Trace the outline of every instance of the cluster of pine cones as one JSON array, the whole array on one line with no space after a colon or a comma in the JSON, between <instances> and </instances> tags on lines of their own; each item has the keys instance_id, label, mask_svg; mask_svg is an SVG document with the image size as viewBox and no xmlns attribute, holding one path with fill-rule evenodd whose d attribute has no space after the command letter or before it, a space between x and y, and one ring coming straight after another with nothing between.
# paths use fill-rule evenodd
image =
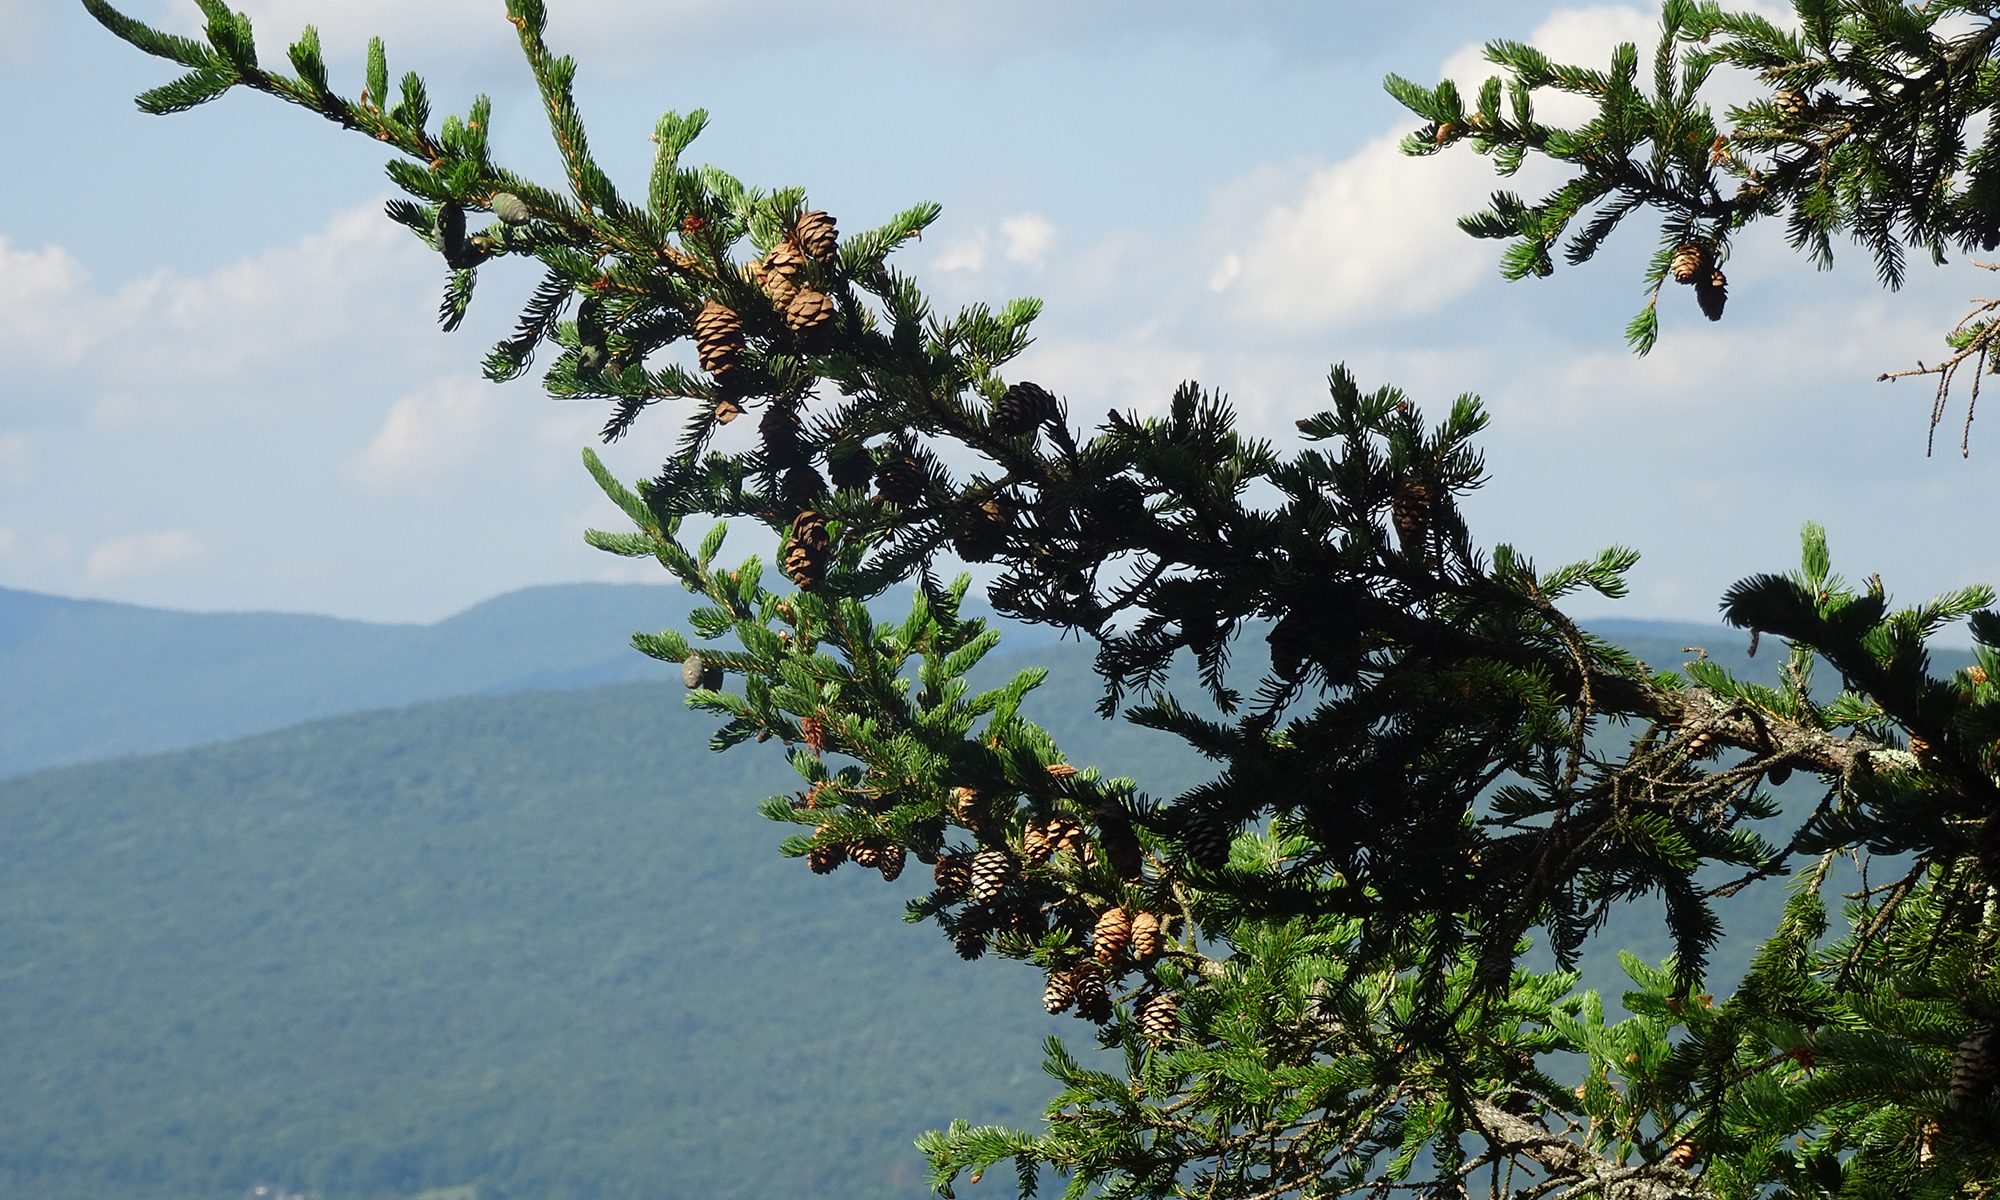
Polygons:
<instances>
[{"instance_id":1,"label":"cluster of pine cones","mask_svg":"<svg viewBox=\"0 0 2000 1200\"><path fill-rule=\"evenodd\" d=\"M808 346L823 341L835 316L833 297L813 285L811 264L832 262L837 253L838 236L835 218L817 209L801 215L786 236L761 257L744 267L745 274L770 300L788 329ZM694 319L693 332L700 365L727 391L739 381L746 348L742 317L717 298L708 300ZM716 419L725 423L741 413L741 407L726 399L717 409Z\"/></svg>"},{"instance_id":2,"label":"cluster of pine cones","mask_svg":"<svg viewBox=\"0 0 2000 1200\"><path fill-rule=\"evenodd\" d=\"M1702 313L1711 321L1720 320L1727 298L1727 278L1715 263L1713 247L1708 242L1700 240L1686 240L1677 245L1670 260L1669 272L1678 284L1693 284Z\"/></svg>"}]
</instances>

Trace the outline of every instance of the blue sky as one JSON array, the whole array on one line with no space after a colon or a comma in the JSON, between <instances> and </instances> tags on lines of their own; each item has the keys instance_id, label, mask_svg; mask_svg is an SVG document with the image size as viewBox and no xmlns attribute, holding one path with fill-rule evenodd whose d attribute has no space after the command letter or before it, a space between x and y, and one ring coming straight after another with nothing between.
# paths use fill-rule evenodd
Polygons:
<instances>
[{"instance_id":1,"label":"blue sky","mask_svg":"<svg viewBox=\"0 0 2000 1200\"><path fill-rule=\"evenodd\" d=\"M1495 184L1475 155L1402 160L1392 141L1413 124L1378 86L1384 72L1477 81L1483 40L1522 37L1580 61L1602 62L1617 39L1652 40L1653 9L1505 3L1406 6L1263 3L1126 5L552 1L551 41L583 62L580 95L599 155L615 177L641 187L657 113L706 106L712 125L692 153L765 187L798 183L851 229L871 226L918 199L942 202L945 215L904 260L944 303L1043 296L1038 340L1012 373L1064 393L1076 415L1159 407L1184 377L1228 392L1252 428L1279 438L1324 402L1324 375L1336 360L1439 411L1462 391L1482 395L1495 417L1485 448L1492 481L1467 506L1481 542L1510 541L1547 566L1620 542L1642 552L1629 601L1579 603L1582 614L1712 620L1720 592L1743 574L1792 566L1801 522L1822 520L1850 578L1878 570L1902 598L2000 577L2000 535L1981 520L2000 450L1976 425L1972 459L1959 458L1955 407L1934 458L1923 457L1929 383L1876 384L1876 374L1938 356L1940 334L1993 282L1966 263L1919 271L1902 294L1884 294L1858 252L1820 275L1763 229L1738 246L1727 318L1710 326L1685 289L1667 295L1661 348L1638 360L1621 343L1653 234L1637 225L1588 267L1514 285L1496 277L1496 250L1453 227ZM380 215L389 192L378 145L263 97L237 95L173 119L139 115L130 98L169 72L108 36L69 0L0 0L0 147L13 172L0 192L0 586L194 609L274 609L426 621L527 583L659 576L584 547L582 529L618 525L577 462L604 413L479 380L477 364L535 278L518 263L485 270L467 327L447 337L431 322L442 273L433 255ZM239 0L274 60L309 19L320 26L339 88L356 89L367 36L386 36L392 72L421 69L440 113L492 94L499 154L518 168L552 175L553 155L499 0ZM627 478L650 473L672 442L671 420L658 411L605 455ZM187 32L199 24L193 0L129 0L128 12Z\"/></svg>"}]
</instances>

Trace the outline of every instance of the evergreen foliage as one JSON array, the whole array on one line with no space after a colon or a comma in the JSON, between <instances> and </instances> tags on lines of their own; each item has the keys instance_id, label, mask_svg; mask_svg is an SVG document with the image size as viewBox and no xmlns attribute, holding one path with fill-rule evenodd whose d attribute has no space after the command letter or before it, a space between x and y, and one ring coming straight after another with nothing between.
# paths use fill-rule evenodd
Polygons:
<instances>
[{"instance_id":1,"label":"evergreen foliage","mask_svg":"<svg viewBox=\"0 0 2000 1200\"><path fill-rule=\"evenodd\" d=\"M924 1142L941 1194L1005 1161L1027 1195L1053 1170L1073 1194L1262 1197L1470 1190L1636 1197L1976 1193L2000 1177L1992 981L2000 859L1998 616L1984 587L1898 609L1877 579L1856 590L1832 574L1824 537L1809 527L1800 571L1745 579L1724 600L1728 620L1788 644L1781 681L1759 687L1712 666L1660 673L1577 627L1558 603L1578 589L1621 595L1631 550L1545 571L1505 544L1481 550L1457 505L1482 479L1479 402L1461 396L1432 424L1406 395L1333 368L1327 409L1301 420L1293 448L1244 435L1223 395L1188 382L1159 417L1114 413L1093 430L1073 431L1061 400L1002 374L1040 310L1030 299L940 315L888 257L938 215L919 204L868 232L844 235L794 187L767 191L681 161L703 118L667 116L646 201L624 198L594 162L572 94L576 65L544 44L542 0L507 0L565 167L559 190L518 178L488 156L483 103L432 133L421 82L409 75L391 107L379 44L358 102L328 92L310 34L295 49L296 78L257 65L246 20L207 0L208 46L168 37L83 0L115 33L193 72L140 101L173 112L241 84L306 106L396 148L397 216L445 260L449 326L486 258L528 254L550 273L488 372L518 375L535 345L555 343L547 390L609 401L608 439L662 401L679 410L681 444L657 477L631 488L587 462L635 532L592 536L607 551L654 558L705 601L680 631L635 639L646 654L723 673L689 700L719 717L715 747L778 740L801 779L764 812L801 828L785 849L814 866L939 864L937 892L912 906L966 954L1029 960L1125 1064L1105 1073L1052 1046L1048 1065L1063 1087L1040 1134L956 1125ZM1587 260L1624 217L1650 205L1669 217L1647 283L1684 279L1713 320L1727 297L1719 264L1735 229L1783 211L1797 246L1824 264L1836 232L1860 239L1888 285L1902 279L1904 250L1992 245L1991 162L1963 133L1991 104L1999 23L1988 5L1799 1L1800 35L1716 7L1668 0L1649 96L1629 44L1605 71L1556 65L1528 47L1493 44L1514 82L1489 81L1470 112L1452 88L1388 87L1427 121L1410 150L1470 139L1508 173L1536 150L1580 171L1539 205L1502 193L1469 231L1509 239L1509 275L1548 274L1553 245L1581 218L1566 255ZM1213 777L1171 795L1076 764L1020 707L1041 673L976 690L964 677L995 643L937 571L952 558L994 565L997 610L1094 639L1105 711L1177 735L1216 764ZM1714 1002L1704 985L1721 895L1796 870L1796 904L1738 992ZM1630 965L1630 1019L1612 1024L1569 974L1614 909L1653 905L1673 934L1671 962ZM780 535L782 582L755 559L725 570L719 527L691 547L681 529L692 516L755 519ZM1699 92L1722 64L1764 72L1780 93L1715 122ZM1898 882L1860 887L1844 925L1825 919L1822 892L1839 857L1892 862ZM1094 931L1113 908L1150 917L1162 941L1147 955L1096 952ZM1536 124L1529 97L1543 86L1596 98L1601 115L1574 131ZM1976 669L1934 674L1925 642L1963 618L1980 648ZM1776 828L1768 780L1800 771L1822 781L1822 803ZM864 603L904 579L919 587L907 618L881 621ZM1549 1073L1557 1054L1583 1056L1576 1090ZM1192 698L1162 685L1182 660L1199 676ZM1657 337L1651 298L1631 334L1641 350ZM1559 971L1528 972L1519 957L1540 942ZM1943 17L1977 17L1981 32L1946 39ZM751 444L721 429L754 411Z\"/></svg>"}]
</instances>

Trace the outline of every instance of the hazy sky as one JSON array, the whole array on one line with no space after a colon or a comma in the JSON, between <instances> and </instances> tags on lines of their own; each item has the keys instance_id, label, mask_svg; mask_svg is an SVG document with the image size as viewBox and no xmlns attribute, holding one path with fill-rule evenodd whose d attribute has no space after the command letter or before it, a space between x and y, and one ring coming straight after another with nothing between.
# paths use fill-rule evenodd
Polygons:
<instances>
[{"instance_id":1,"label":"hazy sky","mask_svg":"<svg viewBox=\"0 0 2000 1200\"><path fill-rule=\"evenodd\" d=\"M1875 383L1877 373L1939 356L1941 333L1994 281L1966 264L1920 269L1902 294L1884 294L1858 251L1820 275L1764 228L1737 248L1727 318L1710 326L1687 288L1668 291L1661 348L1642 361L1622 345L1654 227L1640 222L1588 267L1513 285L1496 277L1497 250L1452 226L1496 185L1474 154L1406 161L1393 141L1415 123L1378 86L1383 73L1478 80L1481 42L1511 36L1596 64L1617 40L1653 41L1653 9L1480 2L1402 6L1299 3L779 3L724 0L551 0L550 40L583 61L579 95L602 161L629 189L642 190L657 113L706 106L712 126L691 153L761 186L802 185L849 230L871 227L918 199L942 202L945 216L902 259L944 304L1035 294L1048 301L1036 344L1011 372L1065 394L1075 414L1157 407L1187 377L1229 393L1253 428L1277 437L1324 402L1328 366L1345 360L1368 387L1395 382L1438 413L1463 391L1489 404L1488 485L1468 506L1480 542L1510 541L1548 567L1620 542L1642 551L1631 600L1578 604L1583 613L1712 620L1721 590L1744 574L1793 566L1800 523L1821 520L1849 577L1876 571L1905 599L2000 576L2000 534L1976 515L2000 467L2000 431L1958 457L1955 409L1936 458L1923 457L1929 382ZM582 545L583 529L620 525L578 464L605 412L480 380L477 365L537 276L531 265L488 267L465 328L444 336L433 323L442 265L380 211L389 194L379 145L267 98L243 93L171 119L142 116L130 98L172 71L114 40L69 0L0 0L0 145L10 173L0 188L0 585L190 609L277 609L425 621L530 582L660 577ZM387 37L392 73L421 69L440 115L491 93L498 154L515 167L550 177L555 158L500 0L239 0L274 62L309 19L320 26L339 89L357 91L367 35ZM672 441L672 417L660 407L606 457L628 479L651 473ZM193 0L128 0L128 12L192 33L200 22Z\"/></svg>"}]
</instances>

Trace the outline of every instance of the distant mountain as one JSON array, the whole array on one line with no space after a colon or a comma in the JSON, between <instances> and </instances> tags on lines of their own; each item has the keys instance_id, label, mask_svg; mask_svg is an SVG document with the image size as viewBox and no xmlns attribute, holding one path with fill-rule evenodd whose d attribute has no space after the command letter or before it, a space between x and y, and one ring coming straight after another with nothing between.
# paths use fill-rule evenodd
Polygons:
<instances>
[{"instance_id":1,"label":"distant mountain","mask_svg":"<svg viewBox=\"0 0 2000 1200\"><path fill-rule=\"evenodd\" d=\"M190 613L0 590L0 777L56 765L219 741L324 716L447 697L662 677L660 668L629 649L629 633L683 619L693 598L678 587L609 584L538 587L510 593L432 625L378 624L316 616L262 613Z\"/></svg>"},{"instance_id":2,"label":"distant mountain","mask_svg":"<svg viewBox=\"0 0 2000 1200\"><path fill-rule=\"evenodd\" d=\"M184 748L277 729L316 718L442 698L663 679L671 672L630 648L631 632L684 625L696 598L677 585L570 584L535 587L507 593L432 625L382 624L309 615L262 613L190 613L0 589L0 777L120 755ZM1024 630L1009 639L1011 645L1045 645L1053 640L1045 630ZM884 600L885 611L907 611L907 599Z\"/></svg>"}]
</instances>

